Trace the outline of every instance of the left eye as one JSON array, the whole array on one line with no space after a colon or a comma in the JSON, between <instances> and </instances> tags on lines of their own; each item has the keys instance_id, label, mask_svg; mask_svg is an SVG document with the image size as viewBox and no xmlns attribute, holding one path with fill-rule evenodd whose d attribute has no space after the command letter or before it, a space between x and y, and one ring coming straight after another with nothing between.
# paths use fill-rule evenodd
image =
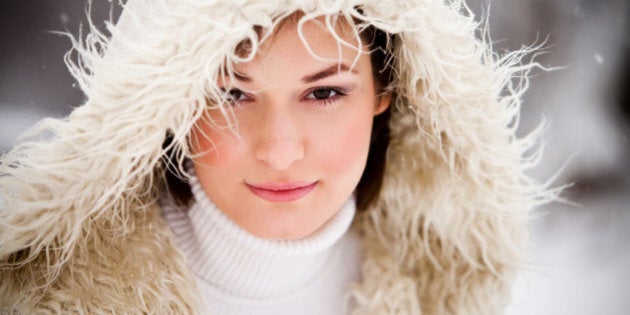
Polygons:
<instances>
[{"instance_id":1,"label":"left eye","mask_svg":"<svg viewBox=\"0 0 630 315\"><path fill-rule=\"evenodd\" d=\"M324 100L338 95L337 91L331 88L318 88L307 95L307 99L309 99Z\"/></svg>"}]
</instances>

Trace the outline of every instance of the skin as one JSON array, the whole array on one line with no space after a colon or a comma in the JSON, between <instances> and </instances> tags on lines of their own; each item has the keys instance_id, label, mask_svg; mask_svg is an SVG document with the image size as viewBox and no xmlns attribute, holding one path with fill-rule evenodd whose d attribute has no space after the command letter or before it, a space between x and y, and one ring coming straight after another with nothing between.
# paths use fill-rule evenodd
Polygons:
<instances>
[{"instance_id":1,"label":"skin","mask_svg":"<svg viewBox=\"0 0 630 315\"><path fill-rule=\"evenodd\" d=\"M238 125L238 136L228 132L215 130L202 119L197 124L192 135L192 147L195 171L204 191L220 210L244 230L257 237L268 239L299 239L314 233L335 214L353 193L364 170L368 154L373 117L383 112L391 101L391 95L377 96L369 54L363 50L355 67L350 69L357 54L355 49L344 47L339 51L337 43L328 30L314 22L304 24L303 33L314 53L329 60L319 60L311 56L298 36L296 23L288 22L263 44L252 61L234 65L240 78L234 83L223 77L219 83L234 100L231 105ZM247 186L263 183L297 182L314 182L314 188L300 199L287 202L270 202L254 194ZM347 27L339 25L336 33L349 43L357 43ZM206 114L219 123L225 122L225 118L215 110Z\"/></svg>"}]
</instances>

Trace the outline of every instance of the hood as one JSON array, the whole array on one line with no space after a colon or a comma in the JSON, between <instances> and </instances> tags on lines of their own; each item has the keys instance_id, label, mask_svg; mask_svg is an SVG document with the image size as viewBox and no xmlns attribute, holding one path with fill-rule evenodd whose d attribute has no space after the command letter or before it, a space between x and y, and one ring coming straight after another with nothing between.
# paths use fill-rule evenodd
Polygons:
<instances>
[{"instance_id":1,"label":"hood","mask_svg":"<svg viewBox=\"0 0 630 315\"><path fill-rule=\"evenodd\" d=\"M15 304L39 301L52 310L64 304L54 303L46 286L64 287L60 280L96 242L129 247L134 235L146 235L138 239L156 248L168 241L152 237L143 224L149 224L166 166L163 161L167 149L175 151L181 162L190 155L186 138L196 120L202 116L208 98L220 104L221 94L216 84L220 71L231 72L231 63L248 58L234 53L238 45L248 38L255 49L284 17L301 10L304 21L321 15L342 16L395 35L391 43L395 80L390 88L397 94L391 107L390 138L382 187L375 201L355 220L354 227L360 231L368 253L363 266L363 280L352 292L358 303L357 311L366 313L489 314L500 312L509 301L510 285L527 256L527 215L532 208L553 199L558 194L525 174L540 159L540 148L535 146L542 127L521 138L516 136L522 94L528 83L527 74L538 64L522 60L532 49L526 49L501 56L494 54L484 25L478 22L463 1L412 0L398 1L367 0L273 1L129 0L118 23L108 23L102 31L89 22L90 32L84 39L73 39L74 49L65 60L87 98L65 120L45 119L25 134L17 145L0 160L0 192L5 206L0 215L0 274L4 280L0 287L5 304L11 291L25 292ZM147 287L133 304L159 300L160 292ZM191 306L173 302L173 310L189 310ZM167 132L173 138L168 148L164 148ZM182 164L170 166L187 176ZM254 26L264 30L261 38L254 30ZM153 262L157 268L168 268L158 261ZM184 269L182 260L176 260L175 265Z\"/></svg>"}]
</instances>

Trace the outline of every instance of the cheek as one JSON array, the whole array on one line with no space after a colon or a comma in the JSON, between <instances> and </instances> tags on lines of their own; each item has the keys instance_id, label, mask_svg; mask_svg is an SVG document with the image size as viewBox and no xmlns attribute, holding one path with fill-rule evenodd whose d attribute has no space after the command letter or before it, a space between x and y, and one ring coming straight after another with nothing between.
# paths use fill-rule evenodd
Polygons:
<instances>
[{"instance_id":1,"label":"cheek","mask_svg":"<svg viewBox=\"0 0 630 315\"><path fill-rule=\"evenodd\" d=\"M356 112L343 115L342 121L336 123L336 128L331 128L326 132L325 136L321 137L316 149L318 159L332 175L343 174L347 175L344 181L351 181L356 184L362 174L368 154L373 117L370 112Z\"/></svg>"},{"instance_id":2,"label":"cheek","mask_svg":"<svg viewBox=\"0 0 630 315\"><path fill-rule=\"evenodd\" d=\"M230 201L237 193L240 176L243 169L243 155L244 149L242 145L229 130L222 131L218 131L214 129L206 123L199 123L191 133L190 137L191 145L191 152L194 156L195 172L198 179L204 191L217 206L222 209L230 209L231 205Z\"/></svg>"},{"instance_id":3,"label":"cheek","mask_svg":"<svg viewBox=\"0 0 630 315\"><path fill-rule=\"evenodd\" d=\"M220 207L227 207L224 202L230 199L230 195L234 194L239 182L238 180L243 170L243 146L229 130L222 131L218 131L206 124L200 123L191 134L191 152L194 156L195 172L198 179L207 195Z\"/></svg>"},{"instance_id":4,"label":"cheek","mask_svg":"<svg viewBox=\"0 0 630 315\"><path fill-rule=\"evenodd\" d=\"M196 157L195 160L203 163L210 167L214 167L229 163L233 160L232 157L235 154L234 149L238 148L237 144L234 138L228 129L221 132L216 130L207 123L203 121L199 121L194 127L190 135L191 153Z\"/></svg>"}]
</instances>

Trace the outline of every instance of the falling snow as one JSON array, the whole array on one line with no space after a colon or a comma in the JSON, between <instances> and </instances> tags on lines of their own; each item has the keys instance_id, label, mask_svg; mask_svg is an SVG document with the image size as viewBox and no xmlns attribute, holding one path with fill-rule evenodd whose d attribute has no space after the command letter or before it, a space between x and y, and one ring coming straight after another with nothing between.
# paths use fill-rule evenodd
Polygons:
<instances>
[{"instance_id":1,"label":"falling snow","mask_svg":"<svg viewBox=\"0 0 630 315\"><path fill-rule=\"evenodd\" d=\"M59 17L62 24L66 25L69 21L69 17L67 13L63 12L62 12Z\"/></svg>"},{"instance_id":2,"label":"falling snow","mask_svg":"<svg viewBox=\"0 0 630 315\"><path fill-rule=\"evenodd\" d=\"M595 61L599 64L604 64L605 61L603 56L599 54L595 54L594 57Z\"/></svg>"}]
</instances>

